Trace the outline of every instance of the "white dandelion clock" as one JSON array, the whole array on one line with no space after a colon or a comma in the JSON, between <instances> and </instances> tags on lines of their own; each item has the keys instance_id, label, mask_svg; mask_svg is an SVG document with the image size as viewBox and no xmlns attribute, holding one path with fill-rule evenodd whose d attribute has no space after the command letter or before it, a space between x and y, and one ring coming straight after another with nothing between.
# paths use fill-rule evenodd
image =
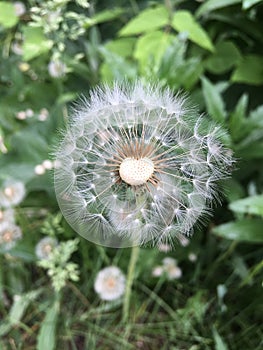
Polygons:
<instances>
[{"instance_id":1,"label":"white dandelion clock","mask_svg":"<svg viewBox=\"0 0 263 350\"><path fill-rule=\"evenodd\" d=\"M4 249L6 251L11 250L16 244L18 240L22 238L22 232L19 226L9 222L4 222L0 227L0 248Z\"/></svg>"},{"instance_id":2,"label":"white dandelion clock","mask_svg":"<svg viewBox=\"0 0 263 350\"><path fill-rule=\"evenodd\" d=\"M118 299L124 294L125 288L125 284L126 280L125 277L119 268L114 266L110 266L100 271L96 277L94 287L95 290L102 300L106 300L109 301Z\"/></svg>"},{"instance_id":3,"label":"white dandelion clock","mask_svg":"<svg viewBox=\"0 0 263 350\"><path fill-rule=\"evenodd\" d=\"M4 182L1 189L0 190L0 207L7 208L11 208L9 207L15 206L21 203L24 198L26 193L25 186L23 182L11 179L9 179Z\"/></svg>"},{"instance_id":4,"label":"white dandelion clock","mask_svg":"<svg viewBox=\"0 0 263 350\"><path fill-rule=\"evenodd\" d=\"M107 87L94 89L89 101L85 100L81 106L75 109L74 116L56 153L57 166L55 170L55 186L57 198L61 209L69 224L81 235L92 242L111 247L126 247L140 245L150 242L157 245L170 243L175 238L182 236L190 236L193 227L202 217L210 212L211 202L217 196L216 185L217 181L227 176L232 162L231 152L226 149L220 141L221 133L218 127L206 127L204 118L197 115L193 109L186 108L184 99L173 95L169 89L162 89L157 86L138 82L132 85L126 84L115 84L113 88Z\"/></svg>"},{"instance_id":5,"label":"white dandelion clock","mask_svg":"<svg viewBox=\"0 0 263 350\"><path fill-rule=\"evenodd\" d=\"M54 249L58 245L58 241L54 238L50 237L44 237L38 242L35 249L35 253L38 258L43 260L49 260L50 256L50 255Z\"/></svg>"}]
</instances>

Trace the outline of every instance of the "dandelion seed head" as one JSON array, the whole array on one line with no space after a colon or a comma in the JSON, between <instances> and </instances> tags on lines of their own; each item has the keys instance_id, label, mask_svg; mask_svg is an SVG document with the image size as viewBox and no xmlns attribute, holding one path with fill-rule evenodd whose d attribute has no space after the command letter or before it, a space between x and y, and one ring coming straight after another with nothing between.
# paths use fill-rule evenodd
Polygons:
<instances>
[{"instance_id":1,"label":"dandelion seed head","mask_svg":"<svg viewBox=\"0 0 263 350\"><path fill-rule=\"evenodd\" d=\"M218 198L217 181L229 175L229 168L233 162L231 154L220 141L222 132L216 127L208 126L203 117L196 114L195 110L186 107L185 99L172 93L169 89L162 89L156 85L143 83L139 81L131 85L114 83L113 87L98 87L91 92L90 99L82 98L81 106L74 106L73 117L56 152L56 160L59 165L55 169L55 189L60 208L68 221L77 232L90 241L110 247L125 247L144 244L148 242L159 245L182 236L190 236L194 225L204 216L208 215L213 200Z\"/></svg>"},{"instance_id":2,"label":"dandelion seed head","mask_svg":"<svg viewBox=\"0 0 263 350\"><path fill-rule=\"evenodd\" d=\"M96 292L102 300L106 300L109 301L118 299L124 294L125 288L126 279L122 272L118 267L114 266L110 266L103 269L98 273L95 279L94 288Z\"/></svg>"},{"instance_id":3,"label":"dandelion seed head","mask_svg":"<svg viewBox=\"0 0 263 350\"><path fill-rule=\"evenodd\" d=\"M19 226L18 226L11 222L5 222L1 223L0 230L0 247L7 251L11 250L16 244L18 240L22 238L22 232Z\"/></svg>"},{"instance_id":4,"label":"dandelion seed head","mask_svg":"<svg viewBox=\"0 0 263 350\"><path fill-rule=\"evenodd\" d=\"M4 182L0 190L0 207L7 208L17 205L21 203L25 196L26 192L24 184L20 181L9 179Z\"/></svg>"},{"instance_id":5,"label":"dandelion seed head","mask_svg":"<svg viewBox=\"0 0 263 350\"><path fill-rule=\"evenodd\" d=\"M50 237L44 237L38 242L36 246L35 251L36 256L40 259L48 260L50 257L50 255L54 248L58 245L58 241L54 238Z\"/></svg>"}]
</instances>

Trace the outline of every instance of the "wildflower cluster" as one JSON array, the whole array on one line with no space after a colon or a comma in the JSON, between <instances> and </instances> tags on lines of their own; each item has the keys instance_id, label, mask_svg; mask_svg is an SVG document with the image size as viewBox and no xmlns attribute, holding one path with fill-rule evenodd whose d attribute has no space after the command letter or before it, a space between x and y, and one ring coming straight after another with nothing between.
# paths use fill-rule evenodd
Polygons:
<instances>
[{"instance_id":1,"label":"wildflower cluster","mask_svg":"<svg viewBox=\"0 0 263 350\"><path fill-rule=\"evenodd\" d=\"M159 277L165 275L169 280L178 279L182 276L182 272L181 268L177 265L177 261L174 259L170 257L167 257L162 260L162 265L157 266L153 269L152 274L155 277Z\"/></svg>"},{"instance_id":2,"label":"wildflower cluster","mask_svg":"<svg viewBox=\"0 0 263 350\"><path fill-rule=\"evenodd\" d=\"M16 244L17 240L22 239L22 232L19 226L15 225L15 213L13 207L21 203L24 198L25 194L25 187L23 183L15 180L9 179L3 183L2 187L0 190L0 250L8 251L13 248Z\"/></svg>"},{"instance_id":3,"label":"wildflower cluster","mask_svg":"<svg viewBox=\"0 0 263 350\"><path fill-rule=\"evenodd\" d=\"M70 258L73 252L77 249L78 241L77 239L73 240L69 240L65 242L58 244L56 240L48 237L38 243L36 249L36 253L41 260L38 263L39 266L47 269L47 273L51 278L53 288L58 292L63 288L68 280L78 281L79 275L78 265L74 263L69 261Z\"/></svg>"},{"instance_id":4,"label":"wildflower cluster","mask_svg":"<svg viewBox=\"0 0 263 350\"><path fill-rule=\"evenodd\" d=\"M65 217L75 230L87 239L103 245L115 247L124 247L144 244L150 241L157 245L170 242L172 238L190 235L193 227L200 218L209 213L212 200L218 197L217 181L228 176L229 169L233 161L230 151L220 142L221 132L217 126L213 125L207 127L204 118L196 114L194 110L186 107L184 99L173 95L169 89L162 89L157 86L137 82L131 86L115 84L113 88L107 87L94 89L90 101L84 100L83 105L75 109L74 118L67 131L56 154L59 165L55 173L55 185L58 202Z\"/></svg>"}]
</instances>

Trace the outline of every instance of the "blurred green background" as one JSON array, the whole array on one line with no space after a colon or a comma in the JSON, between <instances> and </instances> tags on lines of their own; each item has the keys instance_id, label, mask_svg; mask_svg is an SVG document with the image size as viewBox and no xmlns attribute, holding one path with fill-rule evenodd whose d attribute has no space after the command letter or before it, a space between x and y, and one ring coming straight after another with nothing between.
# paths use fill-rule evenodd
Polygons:
<instances>
[{"instance_id":1,"label":"blurred green background","mask_svg":"<svg viewBox=\"0 0 263 350\"><path fill-rule=\"evenodd\" d=\"M262 311L263 167L263 0L167 0L161 1L117 0L107 1L65 0L33 1L0 1L0 200L11 180L25 185L25 193L19 202L12 205L16 227L20 228L23 236L8 250L0 239L0 350L105 349L234 350L263 349ZM116 250L95 245L77 236L63 219L59 211L54 193L53 176L54 161L52 155L75 102L82 95L88 96L90 89L98 84L125 79L132 82L138 77L146 81L153 81L177 91L186 92L198 110L223 127L237 162L232 178L223 182L224 194L221 204L216 206L213 216L204 227L198 228L190 240L185 239L169 252L169 247L140 249L131 296L128 320L122 318L122 298L111 302L102 301L94 291L94 281L97 274L104 266L116 265L126 276L132 249ZM58 256L48 263L41 263L36 253L36 244L45 236L50 236L62 244ZM175 258L182 275L175 279L166 274L154 277L154 270L167 257ZM5 206L0 209L0 230L3 234Z\"/></svg>"}]
</instances>

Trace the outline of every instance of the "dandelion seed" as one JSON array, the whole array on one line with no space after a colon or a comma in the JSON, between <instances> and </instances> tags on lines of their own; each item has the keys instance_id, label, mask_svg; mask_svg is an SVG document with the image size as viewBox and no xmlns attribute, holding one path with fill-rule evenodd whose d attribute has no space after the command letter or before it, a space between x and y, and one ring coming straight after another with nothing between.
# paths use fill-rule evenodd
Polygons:
<instances>
[{"instance_id":1,"label":"dandelion seed","mask_svg":"<svg viewBox=\"0 0 263 350\"><path fill-rule=\"evenodd\" d=\"M94 287L95 290L102 300L109 300L107 301L119 299L124 293L125 289L125 284L126 280L125 277L119 268L114 266L110 266L100 271L96 277Z\"/></svg>"},{"instance_id":2,"label":"dandelion seed","mask_svg":"<svg viewBox=\"0 0 263 350\"><path fill-rule=\"evenodd\" d=\"M22 238L22 232L19 226L9 222L4 222L0 227L0 247L7 251L10 250L16 245L17 241L18 240Z\"/></svg>"},{"instance_id":3,"label":"dandelion seed","mask_svg":"<svg viewBox=\"0 0 263 350\"><path fill-rule=\"evenodd\" d=\"M58 244L58 242L55 238L49 237L45 237L41 239L36 246L35 250L36 256L40 259L48 260L50 256L50 254L53 250Z\"/></svg>"},{"instance_id":4,"label":"dandelion seed","mask_svg":"<svg viewBox=\"0 0 263 350\"><path fill-rule=\"evenodd\" d=\"M26 193L24 184L20 181L12 180L11 179L4 182L2 187L0 190L0 207L7 208L20 204L24 198Z\"/></svg>"},{"instance_id":5,"label":"dandelion seed","mask_svg":"<svg viewBox=\"0 0 263 350\"><path fill-rule=\"evenodd\" d=\"M209 215L212 201L218 197L216 183L221 179L229 175L229 169L233 162L230 152L220 142L222 132L215 126L207 126L204 118L197 115L194 110L185 107L185 100L178 96L174 96L169 89L162 89L154 85L138 82L132 85L126 84L116 84L111 88L107 86L93 90L89 101L84 99L82 106L76 107L73 118L56 153L56 159L59 165L55 170L55 186L58 202L65 217L75 230L85 238L96 243L113 247L125 247L144 244L150 242L157 245L172 244L173 240L191 236L193 226L203 217Z\"/></svg>"}]
</instances>

